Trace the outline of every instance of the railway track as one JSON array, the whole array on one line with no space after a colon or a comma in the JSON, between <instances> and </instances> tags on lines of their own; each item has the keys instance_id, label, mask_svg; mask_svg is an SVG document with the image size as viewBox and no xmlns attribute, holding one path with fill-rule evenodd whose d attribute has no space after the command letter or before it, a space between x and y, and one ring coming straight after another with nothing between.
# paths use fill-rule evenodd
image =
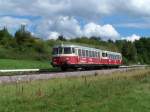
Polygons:
<instances>
[{"instance_id":1,"label":"railway track","mask_svg":"<svg viewBox=\"0 0 150 112\"><path fill-rule=\"evenodd\" d=\"M131 70L139 69L143 69L148 66L144 65L136 66L138 65L134 66L136 65L133 66L121 66L120 68L116 69L109 69L97 70L85 71L69 72L43 72L28 74L19 75L5 76L0 76L0 84L7 83L14 83L25 82L29 82L35 80L45 80L53 78L58 78L75 77L83 76L98 75L102 75L106 74L106 75L110 74L114 72L125 72ZM0 73L6 72L10 72L12 71L10 70L4 70L6 71L1 70ZM26 72L27 71L39 71L37 70L25 69ZM24 71L24 70L13 70L12 72L20 71Z\"/></svg>"}]
</instances>

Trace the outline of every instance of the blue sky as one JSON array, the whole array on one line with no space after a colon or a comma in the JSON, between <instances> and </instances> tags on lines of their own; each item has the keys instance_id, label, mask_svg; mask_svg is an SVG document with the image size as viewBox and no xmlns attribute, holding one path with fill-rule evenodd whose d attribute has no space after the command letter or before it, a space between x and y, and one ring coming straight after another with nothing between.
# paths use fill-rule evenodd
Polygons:
<instances>
[{"instance_id":1,"label":"blue sky","mask_svg":"<svg viewBox=\"0 0 150 112\"><path fill-rule=\"evenodd\" d=\"M150 10L149 3L150 5L150 0L28 0L24 1L18 0L0 0L0 28L7 27L12 34L19 28L21 24L25 24L27 29L34 35L46 39L56 39L59 35L63 35L67 38L72 38L84 36L88 37L95 36L100 37L104 40L113 39L111 40L122 39L126 39L132 41L138 39L142 36L149 36L150 34L149 29L150 31Z\"/></svg>"},{"instance_id":2,"label":"blue sky","mask_svg":"<svg viewBox=\"0 0 150 112\"><path fill-rule=\"evenodd\" d=\"M144 22L142 21L144 21L140 16L138 19L133 17L131 19L130 17L126 15L127 16L123 15L114 15L112 16L108 16L104 17L100 20L100 24L108 24L108 23L113 25L117 31L122 35L120 36L128 36L134 34L141 36L146 36L144 37L150 36L150 23ZM140 26L135 26L134 24L138 25Z\"/></svg>"}]
</instances>

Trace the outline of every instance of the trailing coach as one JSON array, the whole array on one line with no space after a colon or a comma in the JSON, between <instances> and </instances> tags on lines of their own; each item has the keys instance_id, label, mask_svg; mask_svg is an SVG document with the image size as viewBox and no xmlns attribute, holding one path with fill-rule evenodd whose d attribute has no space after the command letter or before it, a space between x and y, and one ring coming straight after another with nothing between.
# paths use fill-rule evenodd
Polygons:
<instances>
[{"instance_id":1,"label":"trailing coach","mask_svg":"<svg viewBox=\"0 0 150 112\"><path fill-rule=\"evenodd\" d=\"M121 53L113 52L99 49L88 47L81 46L75 45L58 45L53 47L52 58L52 63L53 67L60 67L63 71L69 69L69 68L74 69L83 68L81 69L86 69L103 68L118 68L122 63L122 57Z\"/></svg>"}]
</instances>

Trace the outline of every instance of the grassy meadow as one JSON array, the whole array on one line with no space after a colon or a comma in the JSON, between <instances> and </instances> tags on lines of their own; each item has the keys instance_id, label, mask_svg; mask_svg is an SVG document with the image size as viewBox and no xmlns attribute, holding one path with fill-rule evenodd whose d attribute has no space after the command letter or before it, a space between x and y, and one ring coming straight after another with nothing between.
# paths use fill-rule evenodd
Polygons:
<instances>
[{"instance_id":1,"label":"grassy meadow","mask_svg":"<svg viewBox=\"0 0 150 112\"><path fill-rule=\"evenodd\" d=\"M150 70L149 68L142 70L134 70L126 72L118 72L111 75L93 76L73 78L55 79L48 80L34 81L24 83L8 84L0 84L0 112L57 112L149 112L150 110Z\"/></svg>"},{"instance_id":2,"label":"grassy meadow","mask_svg":"<svg viewBox=\"0 0 150 112\"><path fill-rule=\"evenodd\" d=\"M23 60L9 59L0 59L0 69L32 69L36 68L43 69L50 69L53 67L50 65L50 61L41 61L27 60Z\"/></svg>"}]
</instances>

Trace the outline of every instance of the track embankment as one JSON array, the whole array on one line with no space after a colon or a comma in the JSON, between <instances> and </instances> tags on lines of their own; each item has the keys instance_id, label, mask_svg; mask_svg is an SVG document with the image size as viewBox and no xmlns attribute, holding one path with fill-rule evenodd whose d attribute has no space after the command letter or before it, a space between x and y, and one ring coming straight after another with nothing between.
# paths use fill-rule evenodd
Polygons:
<instances>
[{"instance_id":1,"label":"track embankment","mask_svg":"<svg viewBox=\"0 0 150 112\"><path fill-rule=\"evenodd\" d=\"M85 71L69 72L60 72L56 73L58 72L41 73L36 74L32 73L34 74L22 75L6 76L0 76L0 84L7 83L12 83L27 82L35 80L46 80L54 78L59 78L74 77L85 76L96 75L94 76L99 75L110 75L111 73L118 72L126 72L131 70L144 69L145 69L145 66L136 67L138 66L134 67L124 67L116 69L111 69L97 70Z\"/></svg>"}]
</instances>

